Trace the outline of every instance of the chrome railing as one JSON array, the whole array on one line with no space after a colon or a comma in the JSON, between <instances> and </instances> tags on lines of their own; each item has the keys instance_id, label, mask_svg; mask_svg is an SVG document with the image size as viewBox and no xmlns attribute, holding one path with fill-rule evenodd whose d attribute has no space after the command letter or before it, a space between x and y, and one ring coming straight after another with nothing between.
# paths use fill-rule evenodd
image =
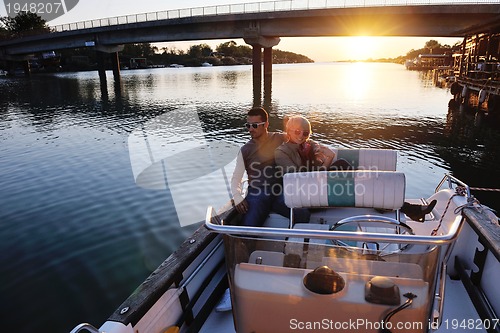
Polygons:
<instances>
[{"instance_id":1,"label":"chrome railing","mask_svg":"<svg viewBox=\"0 0 500 333\"><path fill-rule=\"evenodd\" d=\"M450 174L445 174L441 181L438 185L435 190L436 194L442 187L445 183L447 183L449 189L453 189L453 184L458 185L464 188L465 192L464 194L468 200L471 198L471 194L469 185L468 185L462 181L455 177Z\"/></svg>"},{"instance_id":2,"label":"chrome railing","mask_svg":"<svg viewBox=\"0 0 500 333\"><path fill-rule=\"evenodd\" d=\"M375 242L416 244L425 245L444 245L450 243L455 240L459 233L462 222L462 215L457 216L451 225L447 234L434 236L397 234L388 234L369 232L362 232L318 230L295 229L281 228L255 227L228 225L224 225L224 221L218 224L219 220L215 214L213 207L208 207L206 216L205 225L211 231L223 234L242 236L277 237L305 238L328 239Z\"/></svg>"},{"instance_id":3,"label":"chrome railing","mask_svg":"<svg viewBox=\"0 0 500 333\"><path fill-rule=\"evenodd\" d=\"M90 324L86 323L82 323L75 327L70 333L76 333L84 331L84 330L89 332L92 333L100 333L100 331L96 328Z\"/></svg>"},{"instance_id":4,"label":"chrome railing","mask_svg":"<svg viewBox=\"0 0 500 333\"><path fill-rule=\"evenodd\" d=\"M57 32L85 29L111 26L125 24L192 17L237 14L303 10L341 8L372 7L397 6L451 5L464 4L500 4L500 0L485 0L481 1L475 0L280 0L278 1L255 2L249 3L221 5L168 10L128 15L107 18L95 19L53 26L52 29Z\"/></svg>"}]
</instances>

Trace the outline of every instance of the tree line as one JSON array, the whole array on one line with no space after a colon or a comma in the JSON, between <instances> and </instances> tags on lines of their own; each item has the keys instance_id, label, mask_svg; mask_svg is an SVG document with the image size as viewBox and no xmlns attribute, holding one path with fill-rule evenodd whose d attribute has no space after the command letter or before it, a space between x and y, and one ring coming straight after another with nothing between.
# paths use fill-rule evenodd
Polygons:
<instances>
[{"instance_id":1,"label":"tree line","mask_svg":"<svg viewBox=\"0 0 500 333\"><path fill-rule=\"evenodd\" d=\"M202 63L209 63L216 66L223 65L250 64L252 61L252 48L247 45L239 45L234 41L229 41L218 44L214 49L206 43L191 45L187 51L177 49L174 47L163 47L160 49L148 43L125 45L124 49L122 53L123 58L132 57L140 57L147 58L152 65L161 64L181 64L187 66L198 66ZM277 49L273 49L273 63L277 64L282 63L304 63L313 62L313 60L303 55Z\"/></svg>"},{"instance_id":2,"label":"tree line","mask_svg":"<svg viewBox=\"0 0 500 333\"><path fill-rule=\"evenodd\" d=\"M200 66L204 63L208 63L214 66L248 64L252 64L252 47L245 45L239 45L234 41L228 41L217 45L214 49L206 43L191 45L187 51L168 46L160 48L149 43L129 44L125 45L123 51L119 52L119 57L122 68L128 66L135 60L139 58L146 62L140 66L145 65L149 67L164 66L175 64L186 66ZM80 70L95 68L95 53L92 49L86 48L79 49L69 49L60 51L61 57L61 65L68 68L73 67ZM273 49L273 63L277 64L284 63L311 63L313 60L303 55L277 49Z\"/></svg>"}]
</instances>

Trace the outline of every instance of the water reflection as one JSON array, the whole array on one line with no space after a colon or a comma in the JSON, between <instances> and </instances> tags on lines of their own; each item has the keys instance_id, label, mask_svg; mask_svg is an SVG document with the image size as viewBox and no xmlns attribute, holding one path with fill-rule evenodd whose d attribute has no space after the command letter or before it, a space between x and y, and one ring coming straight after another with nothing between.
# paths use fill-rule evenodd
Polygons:
<instances>
[{"instance_id":1,"label":"water reflection","mask_svg":"<svg viewBox=\"0 0 500 333\"><path fill-rule=\"evenodd\" d=\"M246 113L253 103L251 66L162 69L122 71L119 89L108 78L107 93L103 94L97 73L72 73L0 80L0 170L0 264L4 269L0 275L0 293L11 302L0 305L6 331L22 332L68 332L77 323L86 321L99 325L136 287L195 227L180 228L171 191L140 188L135 184L128 141L129 134L156 118L187 106L196 110L203 137L208 142L226 142L233 146L240 146L250 139L244 125ZM278 65L273 66L272 94L263 98L270 112L271 130L282 130L284 117L300 113L312 120L313 139L338 147L398 149L398 169L407 174L407 197L423 197L433 190L445 172L451 172L472 186L500 187L499 129L492 128L490 119L479 123L480 116L447 109L450 92L427 84L427 77L394 64L326 64ZM175 136L182 129L167 121L160 127L171 141L182 147L184 140L195 140L190 133ZM175 161L194 175L205 165L195 156ZM201 191L199 184L179 188L184 202L191 203L194 191ZM483 202L497 208L500 201L497 194L474 193ZM227 195L227 186L223 183L215 189L208 185L202 188L205 194ZM158 151L169 156L175 156L175 149L159 146ZM51 313L40 313L40 308L51 308Z\"/></svg>"},{"instance_id":2,"label":"water reflection","mask_svg":"<svg viewBox=\"0 0 500 333\"><path fill-rule=\"evenodd\" d=\"M475 110L465 109L463 105L457 107L451 103L453 107L449 109L442 142L438 150L439 154L450 164L450 167L456 177L463 179L471 186L495 189L500 189L500 177L498 177L500 169L500 150L497 143L500 142L500 132L496 115L487 115L482 112L475 112ZM500 212L500 194L495 192L473 191L473 194L482 202Z\"/></svg>"},{"instance_id":3,"label":"water reflection","mask_svg":"<svg viewBox=\"0 0 500 333\"><path fill-rule=\"evenodd\" d=\"M426 70L422 71L418 71L418 75L420 80L421 80L423 88L424 87L431 88L435 87L434 80L434 75L432 70Z\"/></svg>"},{"instance_id":4,"label":"water reflection","mask_svg":"<svg viewBox=\"0 0 500 333\"><path fill-rule=\"evenodd\" d=\"M353 101L371 99L373 98L372 94L376 93L375 85L379 84L374 76L374 72L369 69L369 63L358 62L353 64L339 75L338 79L344 82L342 96ZM328 81L333 82L332 77Z\"/></svg>"},{"instance_id":5,"label":"water reflection","mask_svg":"<svg viewBox=\"0 0 500 333\"><path fill-rule=\"evenodd\" d=\"M223 140L208 140L204 132L196 109L184 107L164 114L143 124L128 137L128 144L134 178L137 185L147 189L162 190L168 190L173 200L177 216L181 226L187 226L204 220L207 206L223 207L231 198L228 172L232 172L239 145Z\"/></svg>"}]
</instances>

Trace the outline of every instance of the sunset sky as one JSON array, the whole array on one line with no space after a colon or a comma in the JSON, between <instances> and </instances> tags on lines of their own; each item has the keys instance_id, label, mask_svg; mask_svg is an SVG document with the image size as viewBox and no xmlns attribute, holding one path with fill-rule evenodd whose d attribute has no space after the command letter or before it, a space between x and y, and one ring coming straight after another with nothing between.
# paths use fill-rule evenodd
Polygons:
<instances>
[{"instance_id":1,"label":"sunset sky","mask_svg":"<svg viewBox=\"0 0 500 333\"><path fill-rule=\"evenodd\" d=\"M461 40L457 38L437 38L429 37L320 37L294 38L282 38L280 44L276 48L305 55L317 62L348 60L362 60L370 58L390 58L404 55L412 49L422 48L427 40L434 39L443 44L452 45ZM231 0L218 0L214 1L186 0L181 1L165 0L145 0L141 1L117 0L80 0L78 4L69 12L54 20L47 23L51 26L94 19L158 11L196 7L243 3L248 3L253 1ZM215 49L217 45L228 40L212 40L210 41L196 41L173 43L162 43L156 46L163 47L175 47L176 49L187 50L190 46L195 44L206 43ZM1 5L0 10L0 16L7 16L6 8ZM243 40L234 40L239 45L244 44Z\"/></svg>"}]
</instances>

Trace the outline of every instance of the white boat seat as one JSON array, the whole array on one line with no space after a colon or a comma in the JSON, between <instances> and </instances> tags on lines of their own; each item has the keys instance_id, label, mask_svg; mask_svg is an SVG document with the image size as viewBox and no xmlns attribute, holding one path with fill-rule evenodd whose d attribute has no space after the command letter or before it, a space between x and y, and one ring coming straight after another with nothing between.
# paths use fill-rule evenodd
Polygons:
<instances>
[{"instance_id":1,"label":"white boat seat","mask_svg":"<svg viewBox=\"0 0 500 333\"><path fill-rule=\"evenodd\" d=\"M334 162L339 159L343 159L350 163L355 170L363 170L396 171L397 159L397 150L385 149L355 149L336 148L332 149L336 154L334 160Z\"/></svg>"},{"instance_id":2,"label":"white boat seat","mask_svg":"<svg viewBox=\"0 0 500 333\"><path fill-rule=\"evenodd\" d=\"M292 173L285 174L283 178L283 185L285 204L290 208L313 208L336 207L358 207L397 210L403 205L405 192L405 176L403 172L355 170L357 171L323 171Z\"/></svg>"}]
</instances>

